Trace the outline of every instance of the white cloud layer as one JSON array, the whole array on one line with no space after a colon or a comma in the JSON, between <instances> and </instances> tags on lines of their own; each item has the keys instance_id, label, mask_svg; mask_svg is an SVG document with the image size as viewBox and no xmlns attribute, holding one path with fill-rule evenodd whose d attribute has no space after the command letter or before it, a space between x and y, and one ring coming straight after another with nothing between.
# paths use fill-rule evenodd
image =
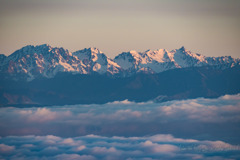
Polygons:
<instances>
[{"instance_id":1,"label":"white cloud layer","mask_svg":"<svg viewBox=\"0 0 240 160\"><path fill-rule=\"evenodd\" d=\"M210 155L210 159L232 158L236 159L240 158L239 148L240 140L240 94L236 95L228 95L215 99L209 99L201 98L189 100L173 101L162 103L155 103L151 102L141 103L130 102L126 100L121 102L116 102L100 105L85 105L55 106L38 108L34 107L30 108L19 108L9 107L0 109L0 142L0 154L2 158L11 159L18 159L19 156L25 159L117 159L128 159L126 158L139 159L149 158L156 159L172 159L176 158L183 159L207 159Z\"/></svg>"},{"instance_id":2,"label":"white cloud layer","mask_svg":"<svg viewBox=\"0 0 240 160\"><path fill-rule=\"evenodd\" d=\"M178 136L186 135L187 134L191 136L202 136L211 135L215 137L214 133L224 134L226 130L233 133L239 133L240 113L240 94L236 95L228 95L215 99L206 99L202 98L189 100L176 101L172 101L164 103L155 103L151 102L141 103L136 103L127 101L116 102L100 105L83 105L61 106L57 106L38 108L17 108L9 107L0 109L0 136L15 135L45 135L68 136L75 136L92 134L108 136L130 136L141 135L139 136L162 133L169 133Z\"/></svg>"},{"instance_id":3,"label":"white cloud layer","mask_svg":"<svg viewBox=\"0 0 240 160\"><path fill-rule=\"evenodd\" d=\"M205 141L182 139L176 138L170 135L163 135L159 135L140 137L107 137L91 135L69 138L64 138L53 136L9 136L0 139L0 149L1 153L0 158L3 159L69 159L91 160L102 159L116 160L127 159L177 159L205 159L209 158L209 159L240 158L240 146L230 144L220 141ZM222 155L216 158L217 154ZM166 140L163 138L166 137Z\"/></svg>"}]
</instances>

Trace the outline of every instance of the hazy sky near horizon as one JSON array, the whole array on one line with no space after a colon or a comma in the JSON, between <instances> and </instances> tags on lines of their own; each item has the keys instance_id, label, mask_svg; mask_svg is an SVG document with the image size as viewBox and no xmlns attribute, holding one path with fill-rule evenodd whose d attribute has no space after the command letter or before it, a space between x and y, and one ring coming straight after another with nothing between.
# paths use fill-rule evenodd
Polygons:
<instances>
[{"instance_id":1,"label":"hazy sky near horizon","mask_svg":"<svg viewBox=\"0 0 240 160\"><path fill-rule=\"evenodd\" d=\"M8 55L26 45L37 45L47 43L54 47L63 47L72 51L95 46L112 58L121 52L131 50L144 51L148 49L156 50L154 49L164 48L170 50L184 46L189 50L208 56L217 56L230 55L234 57L239 57L240 53L239 49L240 43L240 0L132 0L34 0L0 0L0 52Z\"/></svg>"}]
</instances>

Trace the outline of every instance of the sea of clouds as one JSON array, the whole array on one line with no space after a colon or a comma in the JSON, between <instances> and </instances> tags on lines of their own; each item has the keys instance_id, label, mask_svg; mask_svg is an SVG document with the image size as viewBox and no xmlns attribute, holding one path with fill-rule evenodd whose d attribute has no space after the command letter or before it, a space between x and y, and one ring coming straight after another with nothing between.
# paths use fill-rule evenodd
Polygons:
<instances>
[{"instance_id":1,"label":"sea of clouds","mask_svg":"<svg viewBox=\"0 0 240 160\"><path fill-rule=\"evenodd\" d=\"M86 160L105 159L121 160L126 159L130 160L135 159L144 159L148 160L153 159L212 159L239 158L240 147L236 145L231 145L221 141L200 141L192 139L186 139L176 138L171 135L163 134L157 134L159 135L140 137L107 137L92 135L70 138L63 138L51 135L45 136L9 136L1 139L0 150L0 158L13 159L25 159L29 160L38 159L55 159L57 160L82 159Z\"/></svg>"},{"instance_id":2,"label":"sea of clouds","mask_svg":"<svg viewBox=\"0 0 240 160\"><path fill-rule=\"evenodd\" d=\"M80 105L22 108L8 107L0 108L0 159L130 159L234 159L240 159L240 94L236 95L227 95L214 99L200 98L196 99L158 103L149 102L143 103L136 103L127 101L115 102L99 105L95 104L91 105Z\"/></svg>"}]
</instances>

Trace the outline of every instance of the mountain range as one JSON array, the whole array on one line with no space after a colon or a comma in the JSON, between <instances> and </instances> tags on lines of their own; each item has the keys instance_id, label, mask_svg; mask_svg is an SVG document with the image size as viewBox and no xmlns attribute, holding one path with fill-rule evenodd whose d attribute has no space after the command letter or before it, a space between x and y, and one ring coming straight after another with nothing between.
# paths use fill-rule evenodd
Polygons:
<instances>
[{"instance_id":1,"label":"mountain range","mask_svg":"<svg viewBox=\"0 0 240 160\"><path fill-rule=\"evenodd\" d=\"M9 75L18 79L21 77L29 81L41 77L52 78L62 72L69 72L75 74L94 74L96 73L102 75L106 74L118 77L124 77L133 75L137 73L141 73L154 74L173 69L180 68L212 66L223 69L236 66L240 64L240 59L235 59L230 56L220 57L207 57L187 50L183 47L170 51L163 49L155 50L157 51L148 50L144 52L138 52L133 50L128 52L124 52L118 55L113 59L109 58L97 48L87 48L72 53L65 49L61 48L55 48L46 44L35 46L30 45L22 48L7 56L0 54L0 73Z\"/></svg>"},{"instance_id":2,"label":"mountain range","mask_svg":"<svg viewBox=\"0 0 240 160\"><path fill-rule=\"evenodd\" d=\"M163 49L155 50L157 51L148 50L144 52L131 51L122 53L118 55L113 59L109 58L97 48L87 48L72 53L65 49L53 47L49 45L45 44L36 46L28 45L7 56L0 54L0 106L8 106L17 105L22 106L31 105L55 105L103 103L126 100L141 102L150 101L161 102L170 100L203 97L211 98L220 96L226 94L235 94L240 93L240 59L229 56L219 57L207 57L187 50L183 47L170 51Z\"/></svg>"}]
</instances>

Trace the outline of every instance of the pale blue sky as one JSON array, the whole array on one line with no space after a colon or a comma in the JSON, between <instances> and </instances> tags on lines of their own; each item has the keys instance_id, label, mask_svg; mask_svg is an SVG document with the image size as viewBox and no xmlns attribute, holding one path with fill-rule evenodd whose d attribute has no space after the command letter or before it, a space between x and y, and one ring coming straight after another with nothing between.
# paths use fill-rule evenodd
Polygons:
<instances>
[{"instance_id":1,"label":"pale blue sky","mask_svg":"<svg viewBox=\"0 0 240 160\"><path fill-rule=\"evenodd\" d=\"M240 0L120 0L21 0L0 0L0 52L7 55L24 46L30 44L35 45L47 43L52 46L61 47L74 51L88 47L97 47L109 56L113 57L123 51L135 50L142 51L149 49L153 50L163 48L170 50L178 48L184 45L188 49L202 54L208 56L215 56L230 55L234 57L240 57Z\"/></svg>"}]
</instances>

